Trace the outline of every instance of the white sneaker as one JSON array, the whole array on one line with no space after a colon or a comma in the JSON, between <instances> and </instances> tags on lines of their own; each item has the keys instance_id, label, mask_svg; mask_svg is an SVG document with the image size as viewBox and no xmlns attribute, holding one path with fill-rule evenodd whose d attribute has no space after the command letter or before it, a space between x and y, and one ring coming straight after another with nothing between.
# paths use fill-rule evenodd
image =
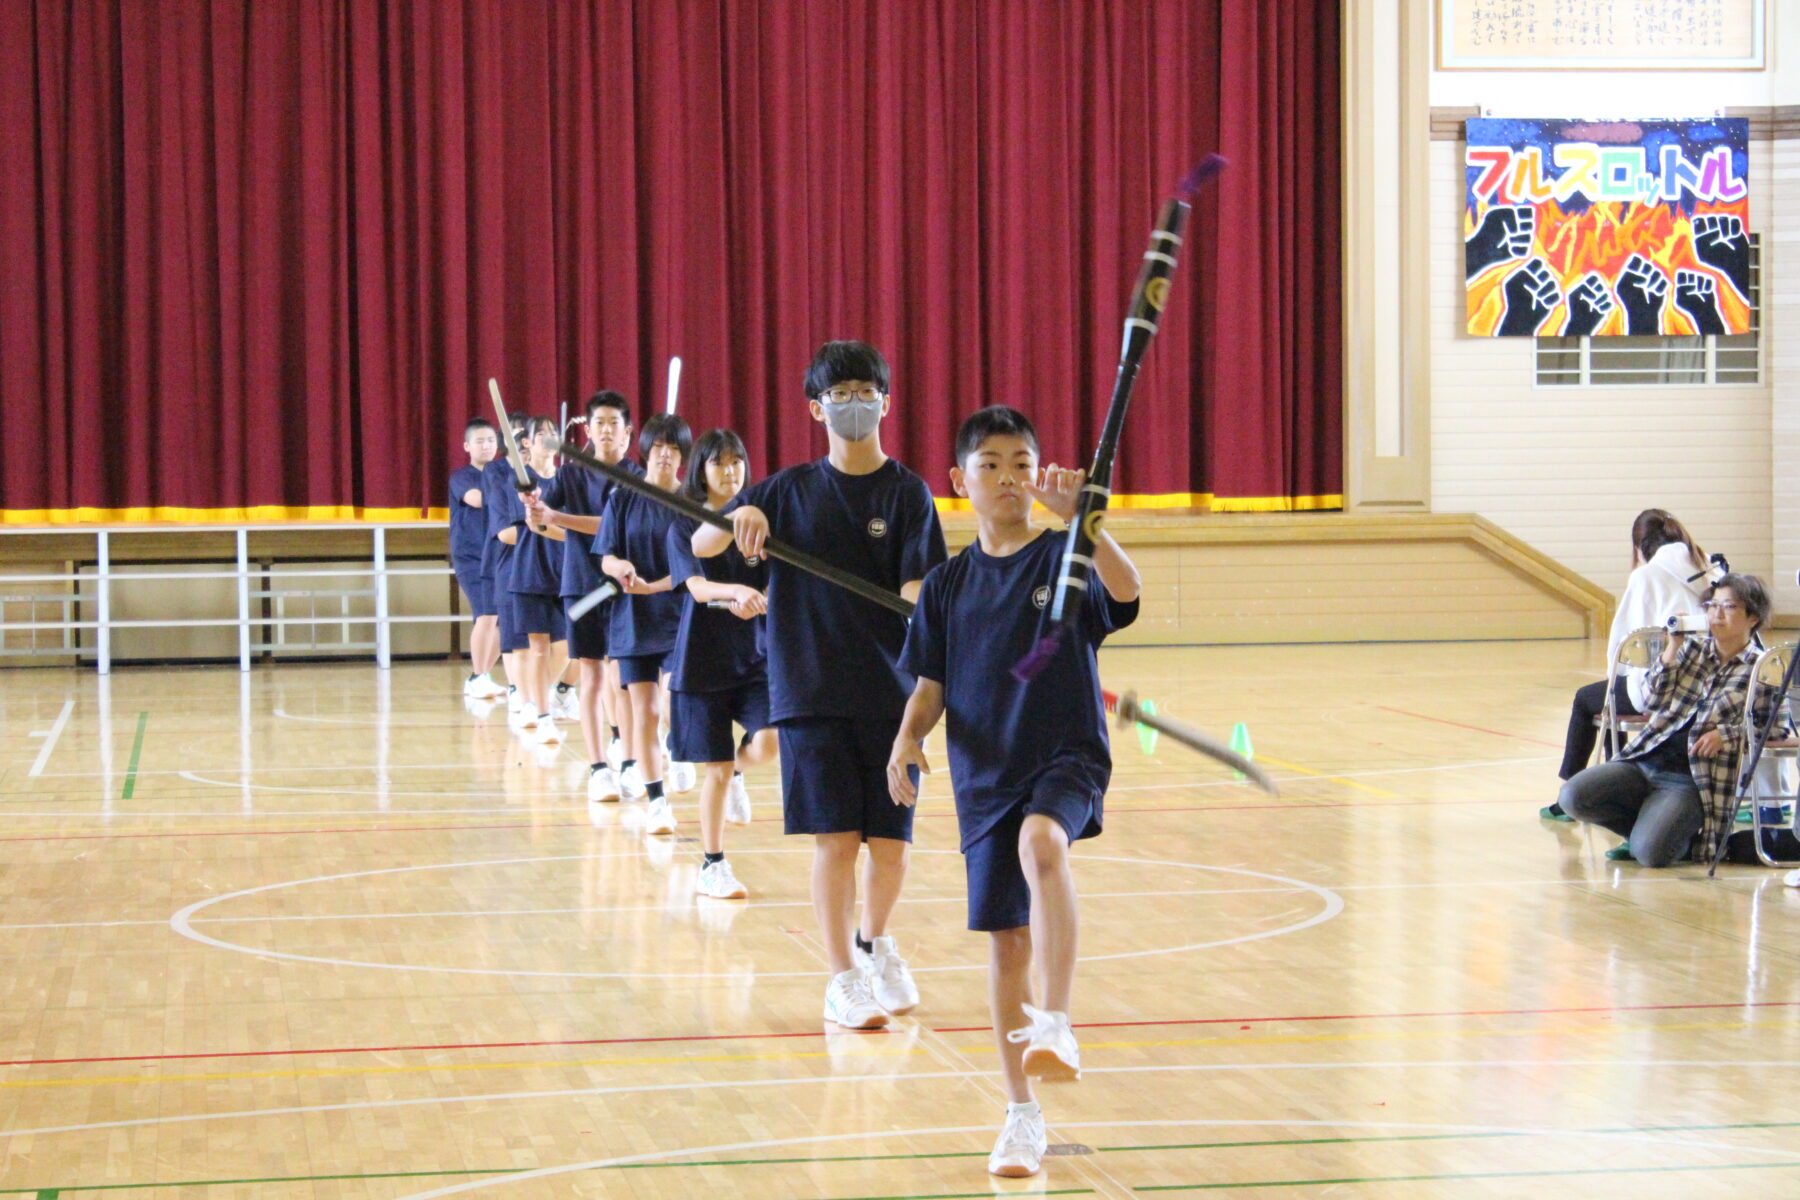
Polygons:
<instances>
[{"instance_id":1,"label":"white sneaker","mask_svg":"<svg viewBox=\"0 0 1800 1200\"><path fill-rule=\"evenodd\" d=\"M1079 1078L1080 1070L1078 1045L1065 1012L1040 1010L1029 1004L1023 1004L1022 1008L1030 1025L1009 1031L1006 1036L1009 1043L1028 1043L1024 1056L1024 1070L1028 1076L1048 1081L1068 1082Z\"/></svg>"},{"instance_id":2,"label":"white sneaker","mask_svg":"<svg viewBox=\"0 0 1800 1200\"><path fill-rule=\"evenodd\" d=\"M621 792L615 772L609 766L603 766L596 770L591 771L587 783L586 797L590 803L617 803L621 797Z\"/></svg>"},{"instance_id":3,"label":"white sneaker","mask_svg":"<svg viewBox=\"0 0 1800 1200\"><path fill-rule=\"evenodd\" d=\"M1793 870L1786 873L1782 879L1786 887L1800 888L1800 870Z\"/></svg>"},{"instance_id":4,"label":"white sneaker","mask_svg":"<svg viewBox=\"0 0 1800 1200\"><path fill-rule=\"evenodd\" d=\"M717 899L741 899L747 897L747 890L736 878L728 861L722 859L718 862L704 864L699 871L696 890L699 895Z\"/></svg>"},{"instance_id":5,"label":"white sneaker","mask_svg":"<svg viewBox=\"0 0 1800 1200\"><path fill-rule=\"evenodd\" d=\"M867 978L861 971L854 969L832 977L825 994L823 1017L845 1029L873 1029L887 1026L890 1018L871 994Z\"/></svg>"},{"instance_id":6,"label":"white sneaker","mask_svg":"<svg viewBox=\"0 0 1800 1200\"><path fill-rule=\"evenodd\" d=\"M693 790L697 782L697 770L693 763L670 760L665 775L671 792L685 793Z\"/></svg>"},{"instance_id":7,"label":"white sneaker","mask_svg":"<svg viewBox=\"0 0 1800 1200\"><path fill-rule=\"evenodd\" d=\"M554 718L549 714L541 714L536 718L535 737L538 742L546 744L561 741L561 734L555 724Z\"/></svg>"},{"instance_id":8,"label":"white sneaker","mask_svg":"<svg viewBox=\"0 0 1800 1200\"><path fill-rule=\"evenodd\" d=\"M725 808L725 817L727 821L736 824L747 824L751 822L751 804L742 775L733 775L728 786Z\"/></svg>"},{"instance_id":9,"label":"white sneaker","mask_svg":"<svg viewBox=\"0 0 1800 1200\"><path fill-rule=\"evenodd\" d=\"M873 939L873 954L866 954L853 945L853 953L858 966L868 977L874 998L889 1013L904 1014L918 1005L920 998L917 987L906 961L898 954L893 937L883 936Z\"/></svg>"},{"instance_id":10,"label":"white sneaker","mask_svg":"<svg viewBox=\"0 0 1800 1200\"><path fill-rule=\"evenodd\" d=\"M1025 1178L1037 1174L1047 1147L1046 1129L1041 1109L1034 1104L1031 1111L1021 1111L1009 1105L1005 1123L989 1159L988 1168L992 1175L1013 1178Z\"/></svg>"},{"instance_id":11,"label":"white sneaker","mask_svg":"<svg viewBox=\"0 0 1800 1200\"><path fill-rule=\"evenodd\" d=\"M620 738L615 737L610 739L605 755L606 763L615 773L619 771L624 758L624 750Z\"/></svg>"},{"instance_id":12,"label":"white sneaker","mask_svg":"<svg viewBox=\"0 0 1800 1200\"><path fill-rule=\"evenodd\" d=\"M509 685L506 690L506 697L508 705L509 714L516 714L523 710L524 700L516 685Z\"/></svg>"},{"instance_id":13,"label":"white sneaker","mask_svg":"<svg viewBox=\"0 0 1800 1200\"><path fill-rule=\"evenodd\" d=\"M465 681L464 694L472 698L486 700L493 700L507 694L506 687L499 684L487 674L479 674Z\"/></svg>"},{"instance_id":14,"label":"white sneaker","mask_svg":"<svg viewBox=\"0 0 1800 1200\"><path fill-rule=\"evenodd\" d=\"M619 773L618 778L623 800L634 802L644 800L647 796L647 790L641 768L634 763Z\"/></svg>"},{"instance_id":15,"label":"white sneaker","mask_svg":"<svg viewBox=\"0 0 1800 1200\"><path fill-rule=\"evenodd\" d=\"M509 724L516 730L526 730L534 728L537 722L537 715L532 712L529 704L522 703L519 707L513 707L509 714Z\"/></svg>"},{"instance_id":16,"label":"white sneaker","mask_svg":"<svg viewBox=\"0 0 1800 1200\"><path fill-rule=\"evenodd\" d=\"M580 716L576 689L572 687L566 690L553 689L551 704L552 715L565 721L578 721Z\"/></svg>"},{"instance_id":17,"label":"white sneaker","mask_svg":"<svg viewBox=\"0 0 1800 1200\"><path fill-rule=\"evenodd\" d=\"M666 795L650 801L646 814L645 832L652 835L674 834L677 823Z\"/></svg>"}]
</instances>

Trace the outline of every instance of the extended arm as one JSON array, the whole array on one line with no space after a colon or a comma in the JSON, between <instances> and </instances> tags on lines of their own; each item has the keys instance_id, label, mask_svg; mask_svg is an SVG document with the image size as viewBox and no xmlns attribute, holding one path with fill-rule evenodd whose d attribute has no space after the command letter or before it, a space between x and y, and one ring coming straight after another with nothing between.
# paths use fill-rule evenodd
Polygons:
<instances>
[{"instance_id":1,"label":"extended arm","mask_svg":"<svg viewBox=\"0 0 1800 1200\"><path fill-rule=\"evenodd\" d=\"M945 710L943 687L939 681L919 677L904 712L899 733L893 745L887 770L890 795L898 805L913 806L917 801L917 791L907 767L917 767L922 774L931 774L931 769L923 751L923 739L938 723Z\"/></svg>"}]
</instances>

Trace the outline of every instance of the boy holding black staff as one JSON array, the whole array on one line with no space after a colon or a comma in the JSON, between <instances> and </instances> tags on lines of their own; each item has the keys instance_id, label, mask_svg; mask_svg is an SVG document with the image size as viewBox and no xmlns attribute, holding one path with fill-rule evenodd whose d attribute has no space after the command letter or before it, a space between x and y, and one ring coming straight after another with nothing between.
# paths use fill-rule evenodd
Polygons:
<instances>
[{"instance_id":1,"label":"boy holding black staff","mask_svg":"<svg viewBox=\"0 0 1800 1200\"><path fill-rule=\"evenodd\" d=\"M592 549L605 507L616 485L604 476L588 470L564 470L535 497L527 497L526 506L531 520L568 530L560 587L569 636L569 652L578 669L577 706L590 766L586 795L592 803L617 802L622 795L615 771L606 760L606 734L624 729L626 742L630 742L630 708L608 677L607 629L614 601L605 601L576 618L568 619L574 605L601 585L601 576ZM640 475L642 470L627 457L632 432L629 400L614 390L601 390L587 400L585 426L591 449L601 460Z\"/></svg>"},{"instance_id":2,"label":"boy holding black staff","mask_svg":"<svg viewBox=\"0 0 1800 1200\"><path fill-rule=\"evenodd\" d=\"M649 798L646 831L653 834L673 834L676 823L664 791L662 753L658 730L659 700L664 659L674 646L680 608L670 578L666 536L676 514L668 507L635 492L619 488L609 497L593 547L603 572L617 581L624 594L611 604L607 642L629 696L633 738L622 766L621 788L629 799ZM645 465L645 481L671 493L680 486L682 469L692 447L692 435L685 421L669 413L647 417L639 436L639 450Z\"/></svg>"},{"instance_id":3,"label":"boy holding black staff","mask_svg":"<svg viewBox=\"0 0 1800 1200\"><path fill-rule=\"evenodd\" d=\"M812 901L832 973L825 995L824 1018L846 1028L877 1028L919 1003L916 985L886 926L904 882L913 811L890 802L885 767L913 679L897 665L907 628L904 617L779 560L770 564L768 645L771 719L778 728L786 833L813 835ZM734 534L703 525L691 537L696 557L712 558L734 542L746 559L763 557L763 542L771 537L913 600L927 572L946 558L942 529L926 483L882 451L879 426L890 405L888 364L876 348L857 341L833 341L820 348L804 376L810 412L828 430L827 458L785 469L747 488L727 508ZM861 928L856 923L857 861L862 843L869 845Z\"/></svg>"},{"instance_id":4,"label":"boy holding black staff","mask_svg":"<svg viewBox=\"0 0 1800 1200\"><path fill-rule=\"evenodd\" d=\"M452 473L449 485L450 515L449 527L450 559L457 579L469 601L473 622L469 645L472 672L464 683L464 696L478 700L494 700L507 691L489 675L499 656L498 611L493 598L493 581L483 572L483 559L488 539L482 486L483 470L498 454L498 441L492 423L478 417L466 425L463 445L470 462Z\"/></svg>"},{"instance_id":5,"label":"boy holding black staff","mask_svg":"<svg viewBox=\"0 0 1800 1200\"><path fill-rule=\"evenodd\" d=\"M524 519L523 504L510 463L503 451L482 469L481 486L487 533L482 560L483 574L491 581L491 601L495 608L498 645L508 677L509 720L535 724L535 712L523 718L524 698L518 686L520 675L518 652L525 649L529 641L514 628L506 581L517 542L517 524ZM498 431L498 437L511 437L515 445L522 444L524 417L513 415L510 430Z\"/></svg>"},{"instance_id":6,"label":"boy holding black staff","mask_svg":"<svg viewBox=\"0 0 1800 1200\"><path fill-rule=\"evenodd\" d=\"M988 1164L993 1175L1035 1175L1046 1147L1044 1119L1032 1093L1031 1077L1071 1081L1079 1075L1078 1049L1068 1018L1076 958L1078 914L1069 843L1101 833L1102 799L1112 768L1095 651L1105 636L1135 621L1140 578L1118 544L1103 531L1095 542L1090 587L1073 640L1029 682L1018 681L1009 669L1049 632L1049 600L1060 571L1065 539L1031 525L1034 499L1066 522L1074 516L1085 473L1051 466L1039 471L1036 433L1021 412L996 405L970 416L957 435L952 482L957 495L969 497L979 522L979 540L925 578L900 665L918 676L886 769L892 800L910 811L917 800L916 771L929 772L921 741L947 712L949 755L969 889L969 928L991 933L990 1000L1009 1104L1006 1121ZM1041 967L1041 1008L1029 1003L1033 951Z\"/></svg>"}]
</instances>

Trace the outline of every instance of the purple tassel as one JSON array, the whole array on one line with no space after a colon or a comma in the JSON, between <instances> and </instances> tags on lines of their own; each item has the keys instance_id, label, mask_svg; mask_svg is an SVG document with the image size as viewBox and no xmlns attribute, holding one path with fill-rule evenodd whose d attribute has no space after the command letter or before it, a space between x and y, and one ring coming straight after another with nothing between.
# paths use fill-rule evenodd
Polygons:
<instances>
[{"instance_id":1,"label":"purple tassel","mask_svg":"<svg viewBox=\"0 0 1800 1200\"><path fill-rule=\"evenodd\" d=\"M1058 624L1025 656L1012 667L1011 672L1014 678L1023 683L1030 683L1049 665L1061 648L1065 633L1065 626Z\"/></svg>"},{"instance_id":2,"label":"purple tassel","mask_svg":"<svg viewBox=\"0 0 1800 1200\"><path fill-rule=\"evenodd\" d=\"M1228 166L1230 162L1221 155L1214 153L1204 158L1178 185L1176 195L1189 204L1195 199L1201 186Z\"/></svg>"}]
</instances>

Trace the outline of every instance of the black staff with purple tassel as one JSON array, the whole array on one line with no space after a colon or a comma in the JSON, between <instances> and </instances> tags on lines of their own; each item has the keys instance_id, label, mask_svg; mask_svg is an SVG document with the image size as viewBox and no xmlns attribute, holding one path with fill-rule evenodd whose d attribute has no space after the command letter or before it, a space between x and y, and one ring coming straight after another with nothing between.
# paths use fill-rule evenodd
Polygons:
<instances>
[{"instance_id":1,"label":"black staff with purple tassel","mask_svg":"<svg viewBox=\"0 0 1800 1200\"><path fill-rule=\"evenodd\" d=\"M1154 226L1128 306L1119 365L1109 407L1091 467L1067 536L1067 542L1051 611L1052 631L1012 669L1015 677L1026 682L1038 675L1062 646L1070 627L1078 620L1088 587L1093 552L1110 498L1114 458L1141 361L1150 344L1167 301L1185 224L1201 185L1228 165L1222 155L1209 155L1182 180L1175 195L1165 203Z\"/></svg>"}]
</instances>

